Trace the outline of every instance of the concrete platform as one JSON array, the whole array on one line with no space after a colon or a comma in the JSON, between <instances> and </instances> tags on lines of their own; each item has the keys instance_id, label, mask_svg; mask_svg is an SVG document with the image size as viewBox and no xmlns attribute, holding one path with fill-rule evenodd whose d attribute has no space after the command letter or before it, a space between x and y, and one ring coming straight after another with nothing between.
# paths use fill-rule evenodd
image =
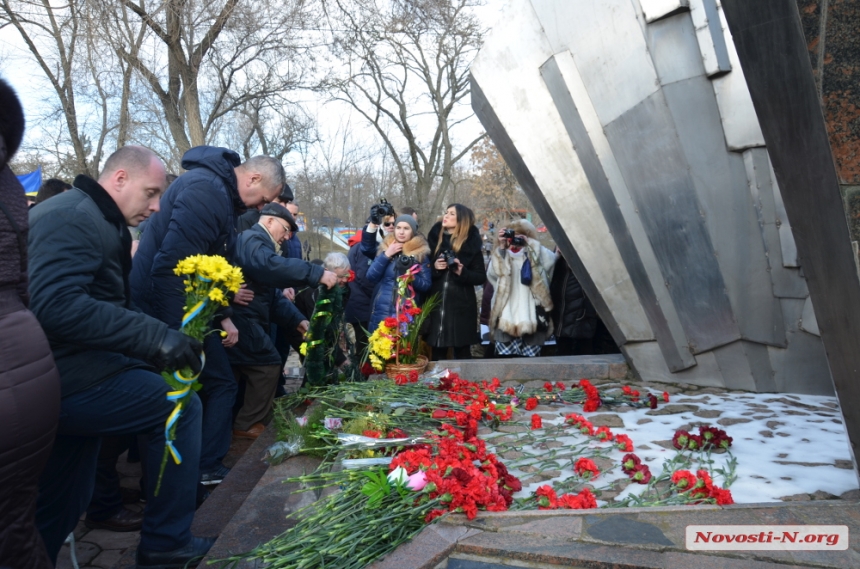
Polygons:
<instances>
[{"instance_id":1,"label":"concrete platform","mask_svg":"<svg viewBox=\"0 0 860 569\"><path fill-rule=\"evenodd\" d=\"M793 567L860 568L860 502L835 500L818 502L715 506L609 509L582 511L545 511L482 513L470 523L464 516L454 516L427 528L412 541L370 567L377 569L497 569L513 567L585 567L597 569L625 568L700 569L773 569ZM749 551L699 552L685 550L685 526L702 524L772 526L776 532L778 525L844 525L849 527L849 548L844 551Z\"/></svg>"},{"instance_id":2,"label":"concrete platform","mask_svg":"<svg viewBox=\"0 0 860 569\"><path fill-rule=\"evenodd\" d=\"M623 355L619 354L571 356L556 356L529 358L500 359L442 360L435 363L437 368L459 369L460 376L469 380L488 380L496 377L503 381L512 380L523 382L534 380L568 381L582 378L599 379L622 379L628 376L630 369Z\"/></svg>"},{"instance_id":3,"label":"concrete platform","mask_svg":"<svg viewBox=\"0 0 860 569\"><path fill-rule=\"evenodd\" d=\"M860 568L860 502L853 500L827 500L810 502L747 504L722 507L713 506L607 509L580 511L541 511L482 513L472 522L459 514L429 526L412 541L370 566L374 569L503 569L513 567L584 567L596 569L634 568L701 569L787 569L791 567ZM280 465L270 467L224 529L202 567L212 560L248 551L287 530L294 523L285 516L318 498L314 493L294 493L296 486L282 482L287 478L312 471L319 461L308 457L295 457ZM756 551L696 552L685 549L685 526L704 524L735 525L846 525L849 530L849 549L844 551ZM258 459L259 447L255 445L242 459L250 462ZM245 562L237 566L245 569L260 565Z\"/></svg>"}]
</instances>

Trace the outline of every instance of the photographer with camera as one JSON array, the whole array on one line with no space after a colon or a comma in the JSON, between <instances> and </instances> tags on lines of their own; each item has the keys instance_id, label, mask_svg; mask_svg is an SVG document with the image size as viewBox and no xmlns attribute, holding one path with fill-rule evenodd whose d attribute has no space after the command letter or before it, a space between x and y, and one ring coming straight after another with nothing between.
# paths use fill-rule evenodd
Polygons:
<instances>
[{"instance_id":1,"label":"photographer with camera","mask_svg":"<svg viewBox=\"0 0 860 569\"><path fill-rule=\"evenodd\" d=\"M497 244L492 253L487 275L495 290L488 324L497 355L503 357L532 357L540 355L541 346L554 333L549 313L553 307L550 286L556 260L556 254L539 243L534 225L525 220L517 220L499 230Z\"/></svg>"},{"instance_id":2,"label":"photographer with camera","mask_svg":"<svg viewBox=\"0 0 860 569\"><path fill-rule=\"evenodd\" d=\"M362 235L369 233L375 234L378 245L381 244L383 240L394 232L395 220L397 214L393 207L385 198L381 198L380 203L376 204L371 207L370 214L368 221L363 230ZM376 251L375 249L369 254L362 248L365 255L372 260L376 258Z\"/></svg>"},{"instance_id":3,"label":"photographer with camera","mask_svg":"<svg viewBox=\"0 0 860 569\"><path fill-rule=\"evenodd\" d=\"M350 293L350 301L345 308L345 318L347 323L352 324L356 337L356 353L363 354L367 346L367 332L372 331L369 327L369 321L371 313L371 303L375 286L367 278L366 274L377 253L376 246L370 249L370 255L365 255L362 249L362 242L364 235L370 233L376 241L377 245L381 245L383 239L394 232L394 219L396 215L392 206L383 198L380 202L372 207L368 221L364 228L351 237L348 242L350 247L347 257L355 276L353 281L349 283Z\"/></svg>"},{"instance_id":4,"label":"photographer with camera","mask_svg":"<svg viewBox=\"0 0 860 569\"><path fill-rule=\"evenodd\" d=\"M429 259L430 249L425 239L417 233L417 225L412 215L401 215L395 220L393 233L386 236L381 245L377 245L375 234L371 230L363 233L361 247L364 254L369 257L375 253L375 259L367 271L366 276L367 280L375 285L372 297L371 312L367 330L370 334L377 328L380 321L395 314L397 278L415 265L420 266L412 286L417 293L427 292L431 285Z\"/></svg>"},{"instance_id":5,"label":"photographer with camera","mask_svg":"<svg viewBox=\"0 0 860 569\"><path fill-rule=\"evenodd\" d=\"M439 295L441 306L430 315L430 324L425 340L433 349L432 359L436 361L448 358L448 349L453 348L453 359L471 359L471 345L481 343L478 325L478 309L475 287L485 284L486 275L482 251L482 240L472 210L462 204L450 204L446 210L441 221L436 223L429 232L428 239L434 258L431 293Z\"/></svg>"}]
</instances>

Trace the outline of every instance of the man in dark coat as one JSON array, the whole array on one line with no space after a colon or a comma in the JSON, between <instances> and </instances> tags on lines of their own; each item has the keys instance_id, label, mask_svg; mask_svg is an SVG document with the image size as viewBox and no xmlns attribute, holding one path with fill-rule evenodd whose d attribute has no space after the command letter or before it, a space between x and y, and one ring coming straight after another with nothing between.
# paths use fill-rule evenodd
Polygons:
<instances>
[{"instance_id":1,"label":"man in dark coat","mask_svg":"<svg viewBox=\"0 0 860 569\"><path fill-rule=\"evenodd\" d=\"M258 224L240 234L235 247L235 258L255 296L249 305L236 307L234 313L240 340L236 346L228 349L228 357L238 375L247 377L244 402L234 422L234 435L244 438L257 438L271 419L272 403L280 376L281 358L270 337L270 321L286 329L300 329L302 333L308 329L308 322L293 303L284 298L276 287L281 288L323 284L330 287L336 283L337 277L334 273L302 260L285 258L280 255L280 245L297 227L289 211L281 205L272 203L264 207Z\"/></svg>"},{"instance_id":2,"label":"man in dark coat","mask_svg":"<svg viewBox=\"0 0 860 569\"><path fill-rule=\"evenodd\" d=\"M159 208L159 198L166 185L164 166L154 153L142 147L127 146L108 157L98 182L83 175L75 178L74 188L33 208L30 213L31 306L48 337L61 378L61 411L57 439L41 481L36 520L51 559L55 561L60 548L91 500L100 436L150 434L146 475L151 482L157 479L165 446L165 422L175 407L166 397L169 387L157 372L169 368L200 370L201 344L156 319L136 311L131 302L129 284L131 236L126 226L136 226ZM179 465L168 460L159 496L153 496L154 483L147 486L147 503L137 555L139 568L187 561L207 552L213 540L191 538L190 527L194 514L201 431L201 405L195 394L187 404L176 431L176 445L184 459Z\"/></svg>"},{"instance_id":3,"label":"man in dark coat","mask_svg":"<svg viewBox=\"0 0 860 569\"><path fill-rule=\"evenodd\" d=\"M174 269L180 260L196 254L225 256L230 261L235 243L237 218L247 208L259 207L277 198L285 183L285 174L280 162L271 157L256 156L241 164L238 153L222 148L202 146L193 148L183 156L182 165L188 171L173 182L162 198L159 211L148 221L135 257L131 280L134 300L144 311L178 330L184 311L185 295L181 277L174 274ZM217 484L230 471L221 462L228 451L232 437L232 414L237 388L225 350L238 342L238 331L230 318L232 312L228 306L214 321L228 334L222 341L217 334L210 334L204 343L206 364L200 378L205 399L202 448L200 462L202 484Z\"/></svg>"}]
</instances>

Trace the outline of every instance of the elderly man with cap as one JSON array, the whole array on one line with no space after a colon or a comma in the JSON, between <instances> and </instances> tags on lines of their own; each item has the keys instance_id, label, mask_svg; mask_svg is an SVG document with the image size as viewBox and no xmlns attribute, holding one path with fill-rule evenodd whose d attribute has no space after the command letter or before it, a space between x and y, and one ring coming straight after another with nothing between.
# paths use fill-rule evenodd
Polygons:
<instances>
[{"instance_id":1,"label":"elderly man with cap","mask_svg":"<svg viewBox=\"0 0 860 569\"><path fill-rule=\"evenodd\" d=\"M248 306L234 307L233 321L239 330L239 343L226 351L237 378L246 377L244 402L234 422L234 435L245 438L257 438L271 418L273 401L281 369L281 358L269 334L270 323L304 333L308 327L308 322L295 306L281 295L278 288L325 285L331 287L338 279L334 273L303 260L281 257L280 246L297 228L294 218L286 208L279 204L271 203L263 207L258 224L239 234L234 255L255 297Z\"/></svg>"}]
</instances>

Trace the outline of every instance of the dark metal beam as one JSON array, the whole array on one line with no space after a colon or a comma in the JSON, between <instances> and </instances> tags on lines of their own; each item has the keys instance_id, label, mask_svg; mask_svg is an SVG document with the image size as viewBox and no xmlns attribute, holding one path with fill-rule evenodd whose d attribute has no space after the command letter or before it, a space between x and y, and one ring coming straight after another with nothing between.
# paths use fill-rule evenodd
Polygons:
<instances>
[{"instance_id":1,"label":"dark metal beam","mask_svg":"<svg viewBox=\"0 0 860 569\"><path fill-rule=\"evenodd\" d=\"M795 0L723 0L722 4L767 146L796 242L801 266L805 275L836 390L855 457L860 443L860 315L860 283L855 265L833 156Z\"/></svg>"}]
</instances>

